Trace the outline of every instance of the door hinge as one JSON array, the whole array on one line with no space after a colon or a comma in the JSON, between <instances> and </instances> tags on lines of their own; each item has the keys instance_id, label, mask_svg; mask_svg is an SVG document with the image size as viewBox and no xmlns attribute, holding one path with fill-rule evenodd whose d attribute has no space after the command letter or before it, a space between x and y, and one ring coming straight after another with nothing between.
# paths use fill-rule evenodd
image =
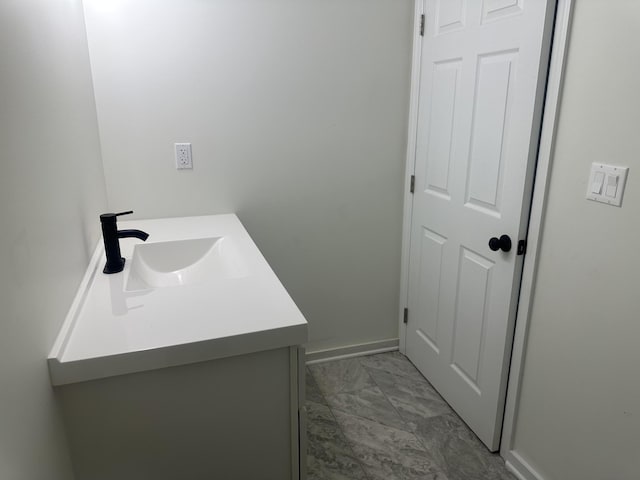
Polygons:
<instances>
[{"instance_id":1,"label":"door hinge","mask_svg":"<svg viewBox=\"0 0 640 480\"><path fill-rule=\"evenodd\" d=\"M410 180L410 193L412 193L413 195L415 188L415 175L411 175Z\"/></svg>"},{"instance_id":2,"label":"door hinge","mask_svg":"<svg viewBox=\"0 0 640 480\"><path fill-rule=\"evenodd\" d=\"M524 240L519 240L518 242L517 251L517 255L524 255L526 252L527 247L527 243L526 239Z\"/></svg>"},{"instance_id":3,"label":"door hinge","mask_svg":"<svg viewBox=\"0 0 640 480\"><path fill-rule=\"evenodd\" d=\"M403 323L406 324L408 323L408 308L404 308L403 319Z\"/></svg>"},{"instance_id":4,"label":"door hinge","mask_svg":"<svg viewBox=\"0 0 640 480\"><path fill-rule=\"evenodd\" d=\"M425 14L421 14L420 23L420 36L424 36L425 24Z\"/></svg>"}]
</instances>

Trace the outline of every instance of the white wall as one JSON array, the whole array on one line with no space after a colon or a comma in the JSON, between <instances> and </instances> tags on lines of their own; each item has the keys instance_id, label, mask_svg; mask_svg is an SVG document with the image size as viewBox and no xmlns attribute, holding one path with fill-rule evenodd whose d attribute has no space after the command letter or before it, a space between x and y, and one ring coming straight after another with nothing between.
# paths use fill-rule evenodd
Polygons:
<instances>
[{"instance_id":1,"label":"white wall","mask_svg":"<svg viewBox=\"0 0 640 480\"><path fill-rule=\"evenodd\" d=\"M84 1L110 209L134 209L138 218L236 212L310 323L311 349L327 348L396 337L404 161L408 112L412 19L412 0L184 0ZM173 162L173 142L192 142L195 170L176 172Z\"/></svg>"},{"instance_id":2,"label":"white wall","mask_svg":"<svg viewBox=\"0 0 640 480\"><path fill-rule=\"evenodd\" d=\"M0 478L15 480L67 480L73 477L66 442L57 406L52 394L45 360L82 276L98 237L97 214L106 206L105 193L82 7L79 0L16 0L0 2L0 160L0 263L2 272L0 285Z\"/></svg>"},{"instance_id":3,"label":"white wall","mask_svg":"<svg viewBox=\"0 0 640 480\"><path fill-rule=\"evenodd\" d=\"M633 480L640 475L640 258L637 252L640 235L640 93L640 43L638 39L640 3L635 0L576 0L556 147L553 159L547 213L544 225L539 268L525 361L522 395L515 427L515 449L545 480L598 479ZM630 171L622 209L585 200L589 167L593 161L630 166Z\"/></svg>"}]
</instances>

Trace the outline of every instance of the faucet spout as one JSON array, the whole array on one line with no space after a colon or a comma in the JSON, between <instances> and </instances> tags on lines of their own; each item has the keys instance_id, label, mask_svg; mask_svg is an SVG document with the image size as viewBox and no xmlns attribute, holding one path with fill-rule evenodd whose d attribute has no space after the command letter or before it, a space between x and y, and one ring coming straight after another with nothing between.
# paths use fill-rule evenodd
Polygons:
<instances>
[{"instance_id":1,"label":"faucet spout","mask_svg":"<svg viewBox=\"0 0 640 480\"><path fill-rule=\"evenodd\" d=\"M133 229L117 230L117 216L133 213L132 211L117 213L107 213L100 215L106 259L106 263L102 273L109 274L121 272L124 269L125 259L121 257L119 238L128 238L133 237L141 240L146 241L149 235L145 232Z\"/></svg>"},{"instance_id":2,"label":"faucet spout","mask_svg":"<svg viewBox=\"0 0 640 480\"><path fill-rule=\"evenodd\" d=\"M126 229L124 230L118 230L117 233L118 238L137 238L145 242L149 236L149 234L143 231L135 229Z\"/></svg>"}]
</instances>

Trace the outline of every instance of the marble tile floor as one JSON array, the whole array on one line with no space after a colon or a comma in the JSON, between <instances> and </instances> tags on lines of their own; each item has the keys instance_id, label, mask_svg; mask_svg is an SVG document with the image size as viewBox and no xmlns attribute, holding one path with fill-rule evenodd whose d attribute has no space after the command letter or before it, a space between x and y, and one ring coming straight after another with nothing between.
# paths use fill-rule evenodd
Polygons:
<instances>
[{"instance_id":1,"label":"marble tile floor","mask_svg":"<svg viewBox=\"0 0 640 480\"><path fill-rule=\"evenodd\" d=\"M411 363L408 359L398 352L380 354L315 364L307 367L306 401L308 424L308 449L307 462L308 480L516 480L507 470L501 457L488 451Z\"/></svg>"}]
</instances>

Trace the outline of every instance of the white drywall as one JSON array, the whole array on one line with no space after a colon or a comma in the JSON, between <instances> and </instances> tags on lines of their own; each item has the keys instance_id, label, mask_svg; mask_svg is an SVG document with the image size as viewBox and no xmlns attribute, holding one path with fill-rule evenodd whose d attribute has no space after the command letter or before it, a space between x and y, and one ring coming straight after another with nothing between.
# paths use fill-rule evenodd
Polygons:
<instances>
[{"instance_id":1,"label":"white drywall","mask_svg":"<svg viewBox=\"0 0 640 480\"><path fill-rule=\"evenodd\" d=\"M310 323L311 350L396 338L404 161L408 112L412 17L412 0L214 0L135 0L85 0L85 11L109 203L112 210L131 209L141 218L236 212ZM194 171L176 171L173 155L173 142L192 142Z\"/></svg>"},{"instance_id":2,"label":"white drywall","mask_svg":"<svg viewBox=\"0 0 640 480\"><path fill-rule=\"evenodd\" d=\"M522 384L522 392L515 425L515 450L544 480L628 480L637 479L640 471L640 347L640 256L637 251L640 234L640 137L637 132L640 125L640 45L638 38L640 3L634 0L581 0L576 2L549 192ZM590 166L593 161L631 167L622 209L585 200Z\"/></svg>"},{"instance_id":3,"label":"white drywall","mask_svg":"<svg viewBox=\"0 0 640 480\"><path fill-rule=\"evenodd\" d=\"M63 427L49 381L46 358L84 272L99 233L97 216L106 205L105 193L82 7L80 0L15 0L0 2L0 223L0 307L0 478L15 480L68 480L73 478Z\"/></svg>"}]
</instances>

